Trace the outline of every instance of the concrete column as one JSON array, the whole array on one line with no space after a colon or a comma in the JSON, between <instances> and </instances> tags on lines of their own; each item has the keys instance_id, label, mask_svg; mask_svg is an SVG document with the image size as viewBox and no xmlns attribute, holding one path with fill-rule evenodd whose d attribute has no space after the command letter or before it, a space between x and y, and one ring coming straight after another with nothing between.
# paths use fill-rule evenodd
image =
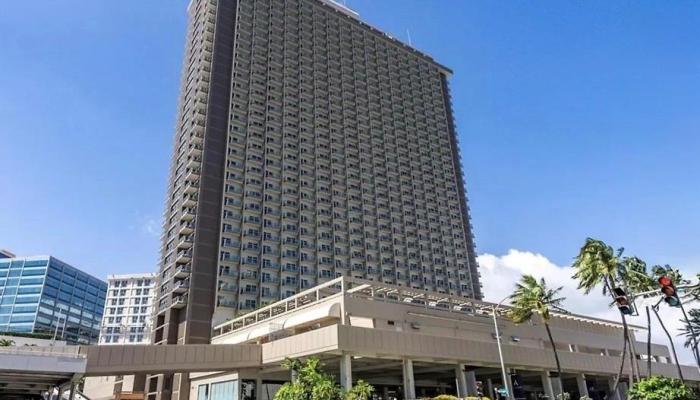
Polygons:
<instances>
[{"instance_id":1,"label":"concrete column","mask_svg":"<svg viewBox=\"0 0 700 400\"><path fill-rule=\"evenodd\" d=\"M619 387L619 397L622 399L627 399L627 395L629 387L628 386L627 382L620 382Z\"/></svg>"},{"instance_id":2,"label":"concrete column","mask_svg":"<svg viewBox=\"0 0 700 400\"><path fill-rule=\"evenodd\" d=\"M543 385L544 394L550 399L555 399L553 383L548 371L544 371L541 373L542 387Z\"/></svg>"},{"instance_id":3,"label":"concrete column","mask_svg":"<svg viewBox=\"0 0 700 400\"><path fill-rule=\"evenodd\" d=\"M70 386L68 400L74 400L76 385L76 383L71 381Z\"/></svg>"},{"instance_id":4,"label":"concrete column","mask_svg":"<svg viewBox=\"0 0 700 400\"><path fill-rule=\"evenodd\" d=\"M469 371L465 373L467 374L466 375L467 393L471 396L475 396L478 394L478 390L476 376L475 371Z\"/></svg>"},{"instance_id":5,"label":"concrete column","mask_svg":"<svg viewBox=\"0 0 700 400\"><path fill-rule=\"evenodd\" d=\"M416 399L415 384L414 376L413 371L413 365L412 360L408 359L403 359L403 385L404 399L408 400L412 400Z\"/></svg>"},{"instance_id":6,"label":"concrete column","mask_svg":"<svg viewBox=\"0 0 700 400\"><path fill-rule=\"evenodd\" d=\"M494 398L494 388L492 379L488 378L487 381L487 388L488 394L487 392L486 397L490 398Z\"/></svg>"},{"instance_id":7,"label":"concrete column","mask_svg":"<svg viewBox=\"0 0 700 400\"><path fill-rule=\"evenodd\" d=\"M561 379L561 377L553 377L555 378L550 378L552 383L552 387L555 397L563 393L563 383Z\"/></svg>"},{"instance_id":8,"label":"concrete column","mask_svg":"<svg viewBox=\"0 0 700 400\"><path fill-rule=\"evenodd\" d=\"M508 393L508 398L511 399L515 399L514 394L514 390L510 373L511 372L509 369L507 376L506 382L505 383Z\"/></svg>"},{"instance_id":9,"label":"concrete column","mask_svg":"<svg viewBox=\"0 0 700 400\"><path fill-rule=\"evenodd\" d=\"M256 379L255 394L255 399L258 400L262 400L263 387L262 389L263 383L262 379L259 375Z\"/></svg>"},{"instance_id":10,"label":"concrete column","mask_svg":"<svg viewBox=\"0 0 700 400\"><path fill-rule=\"evenodd\" d=\"M467 377L464 369L466 365L462 364L458 364L455 368L456 383L457 393L457 397L461 398L466 397L470 394L468 388Z\"/></svg>"},{"instance_id":11,"label":"concrete column","mask_svg":"<svg viewBox=\"0 0 700 400\"><path fill-rule=\"evenodd\" d=\"M619 395L620 389L618 386L618 390L614 393L611 394L611 396L610 400L621 400ZM613 390L614 386L614 377L612 377L608 379L609 390Z\"/></svg>"},{"instance_id":12,"label":"concrete column","mask_svg":"<svg viewBox=\"0 0 700 400\"><path fill-rule=\"evenodd\" d=\"M585 396L589 396L589 394L586 379L584 374L577 374L576 376L576 380L579 393L580 398L581 397Z\"/></svg>"},{"instance_id":13,"label":"concrete column","mask_svg":"<svg viewBox=\"0 0 700 400\"><path fill-rule=\"evenodd\" d=\"M351 355L343 353L340 359L340 384L343 389L348 390L352 389L352 378Z\"/></svg>"}]
</instances>

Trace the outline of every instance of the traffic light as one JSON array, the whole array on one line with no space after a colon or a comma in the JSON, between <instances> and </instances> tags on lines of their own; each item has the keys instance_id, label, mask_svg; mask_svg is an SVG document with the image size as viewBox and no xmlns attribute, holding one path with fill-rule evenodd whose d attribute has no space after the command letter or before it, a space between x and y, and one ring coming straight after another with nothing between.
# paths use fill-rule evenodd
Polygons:
<instances>
[{"instance_id":1,"label":"traffic light","mask_svg":"<svg viewBox=\"0 0 700 400\"><path fill-rule=\"evenodd\" d=\"M615 302L618 308L622 314L629 315L633 314L633 309L628 297L625 291L621 287L617 287L613 289L615 297Z\"/></svg>"},{"instance_id":2,"label":"traffic light","mask_svg":"<svg viewBox=\"0 0 700 400\"><path fill-rule=\"evenodd\" d=\"M664 275L659 278L658 282L661 287L661 292L664 296L664 300L669 306L674 307L679 307L681 304L681 302L676 289L671 278Z\"/></svg>"}]
</instances>

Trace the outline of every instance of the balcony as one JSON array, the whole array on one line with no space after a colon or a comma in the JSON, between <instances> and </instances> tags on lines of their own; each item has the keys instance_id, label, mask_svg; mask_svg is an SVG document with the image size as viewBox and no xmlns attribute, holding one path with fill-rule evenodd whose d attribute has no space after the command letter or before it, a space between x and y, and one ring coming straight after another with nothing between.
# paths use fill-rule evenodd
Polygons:
<instances>
[{"instance_id":1,"label":"balcony","mask_svg":"<svg viewBox=\"0 0 700 400\"><path fill-rule=\"evenodd\" d=\"M196 182L198 183L200 177L199 172L198 170L191 170L186 174L185 179L185 181L188 182Z\"/></svg>"},{"instance_id":2,"label":"balcony","mask_svg":"<svg viewBox=\"0 0 700 400\"><path fill-rule=\"evenodd\" d=\"M201 165L201 159L200 159L197 157L191 157L193 158L189 158L185 167L191 170L199 169Z\"/></svg>"},{"instance_id":3,"label":"balcony","mask_svg":"<svg viewBox=\"0 0 700 400\"><path fill-rule=\"evenodd\" d=\"M191 273L191 266L189 265L183 265L178 267L177 267L173 275L176 278L183 278L189 276Z\"/></svg>"},{"instance_id":4,"label":"balcony","mask_svg":"<svg viewBox=\"0 0 700 400\"><path fill-rule=\"evenodd\" d=\"M171 307L174 308L179 309L185 307L187 304L188 299L187 295L182 295L175 297L172 302Z\"/></svg>"},{"instance_id":5,"label":"balcony","mask_svg":"<svg viewBox=\"0 0 700 400\"><path fill-rule=\"evenodd\" d=\"M189 208L194 207L197 203L198 198L197 195L191 194L186 194L183 198L183 206Z\"/></svg>"},{"instance_id":6,"label":"balcony","mask_svg":"<svg viewBox=\"0 0 700 400\"><path fill-rule=\"evenodd\" d=\"M195 209L193 208L188 208L182 211L181 220L184 221L192 221L195 217Z\"/></svg>"},{"instance_id":7,"label":"balcony","mask_svg":"<svg viewBox=\"0 0 700 400\"><path fill-rule=\"evenodd\" d=\"M188 155L190 156L199 158L202 154L202 145L200 144L194 144L189 147L188 151ZM202 160L197 160L200 161Z\"/></svg>"},{"instance_id":8,"label":"balcony","mask_svg":"<svg viewBox=\"0 0 700 400\"><path fill-rule=\"evenodd\" d=\"M194 232L195 224L192 222L189 222L182 224L178 232L179 235L188 235Z\"/></svg>"},{"instance_id":9,"label":"balcony","mask_svg":"<svg viewBox=\"0 0 700 400\"><path fill-rule=\"evenodd\" d=\"M191 142L195 144L201 145L203 142L204 135L201 133L198 128L197 130L193 131L191 135Z\"/></svg>"},{"instance_id":10,"label":"balcony","mask_svg":"<svg viewBox=\"0 0 700 400\"><path fill-rule=\"evenodd\" d=\"M192 247L193 245L193 239L190 235L185 237L181 238L177 246L178 249L188 249Z\"/></svg>"},{"instance_id":11,"label":"balcony","mask_svg":"<svg viewBox=\"0 0 700 400\"><path fill-rule=\"evenodd\" d=\"M233 293L237 293L237 289L236 285L223 285L219 287L219 291Z\"/></svg>"},{"instance_id":12,"label":"balcony","mask_svg":"<svg viewBox=\"0 0 700 400\"><path fill-rule=\"evenodd\" d=\"M257 274L251 273L244 273L240 275L240 279L245 280L257 282L258 281L258 277Z\"/></svg>"},{"instance_id":13,"label":"balcony","mask_svg":"<svg viewBox=\"0 0 700 400\"><path fill-rule=\"evenodd\" d=\"M199 190L199 183L197 182L186 182L186 183L184 187L184 193L190 194L195 193Z\"/></svg>"},{"instance_id":14,"label":"balcony","mask_svg":"<svg viewBox=\"0 0 700 400\"><path fill-rule=\"evenodd\" d=\"M177 257L175 261L178 264L185 264L190 262L192 258L192 252L190 251L182 251L177 254Z\"/></svg>"},{"instance_id":15,"label":"balcony","mask_svg":"<svg viewBox=\"0 0 700 400\"><path fill-rule=\"evenodd\" d=\"M172 289L174 293L182 293L186 291L189 287L189 279L184 279L186 280L177 281L173 284L173 288Z\"/></svg>"},{"instance_id":16,"label":"balcony","mask_svg":"<svg viewBox=\"0 0 700 400\"><path fill-rule=\"evenodd\" d=\"M237 304L235 301L222 299L218 301L218 306L222 307L233 308L237 308Z\"/></svg>"}]
</instances>

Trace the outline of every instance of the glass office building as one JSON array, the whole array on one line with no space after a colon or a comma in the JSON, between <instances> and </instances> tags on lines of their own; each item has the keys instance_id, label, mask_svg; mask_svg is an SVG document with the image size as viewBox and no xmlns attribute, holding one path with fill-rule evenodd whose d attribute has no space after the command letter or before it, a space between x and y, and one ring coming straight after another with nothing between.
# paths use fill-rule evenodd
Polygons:
<instances>
[{"instance_id":1,"label":"glass office building","mask_svg":"<svg viewBox=\"0 0 700 400\"><path fill-rule=\"evenodd\" d=\"M0 259L0 332L31 333L43 333L54 335L70 343L92 343L97 342L105 302L107 287L106 283L67 264L51 256L37 256L33 257Z\"/></svg>"}]
</instances>

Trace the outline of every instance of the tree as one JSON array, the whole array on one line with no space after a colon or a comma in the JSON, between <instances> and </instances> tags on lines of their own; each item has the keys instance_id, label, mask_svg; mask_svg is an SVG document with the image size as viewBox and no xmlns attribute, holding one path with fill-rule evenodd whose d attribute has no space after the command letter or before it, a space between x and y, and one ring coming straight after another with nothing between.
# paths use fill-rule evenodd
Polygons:
<instances>
[{"instance_id":1,"label":"tree","mask_svg":"<svg viewBox=\"0 0 700 400\"><path fill-rule=\"evenodd\" d=\"M508 315L511 320L516 323L523 323L531 320L535 313L539 314L544 324L551 345L553 350L558 374L557 378L560 382L559 388L562 388L561 381L561 367L559 357L549 324L552 311L565 312L561 306L565 298L558 296L563 287L555 289L548 288L544 279L538 280L531 275L522 275L520 282L516 283L515 290L510 298L512 308L508 311Z\"/></svg>"},{"instance_id":2,"label":"tree","mask_svg":"<svg viewBox=\"0 0 700 400\"><path fill-rule=\"evenodd\" d=\"M633 385L629 391L628 394L630 400L692 400L697 398L691 389L679 380L657 376L646 378Z\"/></svg>"},{"instance_id":3,"label":"tree","mask_svg":"<svg viewBox=\"0 0 700 400\"><path fill-rule=\"evenodd\" d=\"M278 390L274 397L274 400L368 400L373 392L373 387L360 379L349 392L344 392L336 382L333 377L322 370L322 365L318 359L311 358L305 361L301 361L297 359L286 359L282 366L289 369L294 377L292 382L286 383Z\"/></svg>"},{"instance_id":4,"label":"tree","mask_svg":"<svg viewBox=\"0 0 700 400\"><path fill-rule=\"evenodd\" d=\"M0 347L8 347L13 346L15 342L13 340L5 339L0 339Z\"/></svg>"},{"instance_id":5,"label":"tree","mask_svg":"<svg viewBox=\"0 0 700 400\"><path fill-rule=\"evenodd\" d=\"M700 332L700 309L690 309L688 313L689 314L689 318L688 322L681 320L684 325L680 328L681 332L680 336L685 336L685 341L684 346L687 348L694 348L694 333Z\"/></svg>"},{"instance_id":6,"label":"tree","mask_svg":"<svg viewBox=\"0 0 700 400\"><path fill-rule=\"evenodd\" d=\"M572 266L576 271L573 278L578 280L578 288L588 294L594 289L602 285L603 295L609 295L614 299L614 295L613 290L617 287L618 275L621 263L620 259L624 249L619 249L616 251L610 246L600 240L587 238L579 253L576 257ZM629 330L625 315L620 313L623 326L623 346L620 358L620 366L614 381L613 387L610 393L616 393L624 367L629 338Z\"/></svg>"},{"instance_id":7,"label":"tree","mask_svg":"<svg viewBox=\"0 0 700 400\"><path fill-rule=\"evenodd\" d=\"M656 289L658 285L655 278L648 273L646 262L637 257L623 257L618 272L618 278L626 289L630 291L633 297L637 293L649 292ZM651 327L650 306L646 304L647 328L647 376L651 376ZM630 361L633 366L637 365L638 374L639 378L640 374L636 355L634 355ZM634 346L630 344L630 355L633 355Z\"/></svg>"}]
</instances>

